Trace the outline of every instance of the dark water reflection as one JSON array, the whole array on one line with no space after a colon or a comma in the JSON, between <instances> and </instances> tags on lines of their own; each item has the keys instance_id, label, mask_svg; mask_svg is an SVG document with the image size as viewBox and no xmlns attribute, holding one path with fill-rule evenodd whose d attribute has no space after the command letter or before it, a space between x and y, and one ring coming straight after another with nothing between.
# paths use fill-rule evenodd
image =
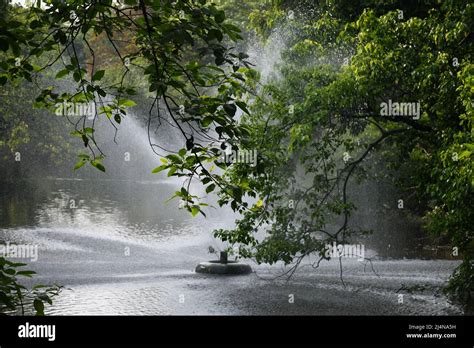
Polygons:
<instances>
[{"instance_id":1,"label":"dark water reflection","mask_svg":"<svg viewBox=\"0 0 474 348\"><path fill-rule=\"evenodd\" d=\"M92 227L99 229L112 230L120 234L129 234L136 238L142 236L164 236L178 233L182 231L179 227L191 222L201 221L200 217L192 219L187 212L177 209L178 201L164 202L173 195L177 187L175 182L130 181L126 180L117 181L99 180L94 181L77 179L46 179L44 180L24 181L14 184L2 184L0 199L0 227L7 229L22 227L60 227L77 228Z\"/></svg>"}]
</instances>

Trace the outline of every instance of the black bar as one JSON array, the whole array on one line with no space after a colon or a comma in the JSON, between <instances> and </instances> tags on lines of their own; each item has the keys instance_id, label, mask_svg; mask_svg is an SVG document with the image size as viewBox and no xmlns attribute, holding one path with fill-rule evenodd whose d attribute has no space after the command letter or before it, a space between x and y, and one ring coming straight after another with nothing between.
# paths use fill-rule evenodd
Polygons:
<instances>
[{"instance_id":1,"label":"black bar","mask_svg":"<svg viewBox=\"0 0 474 348\"><path fill-rule=\"evenodd\" d=\"M95 316L91 317L79 316L69 317L0 317L0 348L30 345L91 344L106 345L110 344L117 345L123 344L135 346L154 343L160 345L193 344L216 345L223 342L227 344L282 344L290 346L305 344L315 345L323 343L351 345L362 344L405 344L430 346L441 345L473 347L474 338L473 316L445 316L441 317L421 316L396 316L392 317L368 316L349 316L345 317L323 316L301 316L277 317L199 316L187 317L177 316L119 317ZM18 338L19 326L28 323L32 325L55 325L55 341L50 341L46 338ZM441 338L427 337L407 338L407 334L455 334L457 337Z\"/></svg>"}]
</instances>

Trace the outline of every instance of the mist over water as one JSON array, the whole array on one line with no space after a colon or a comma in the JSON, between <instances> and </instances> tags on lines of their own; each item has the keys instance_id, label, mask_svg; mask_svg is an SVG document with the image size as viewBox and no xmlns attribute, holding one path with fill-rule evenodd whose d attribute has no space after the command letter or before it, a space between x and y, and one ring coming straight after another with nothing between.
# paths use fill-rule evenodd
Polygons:
<instances>
[{"instance_id":1,"label":"mist over water","mask_svg":"<svg viewBox=\"0 0 474 348\"><path fill-rule=\"evenodd\" d=\"M349 225L355 228L373 231L371 235L360 237L353 242L364 243L370 250L369 255L390 258L415 258L424 257L421 250L421 222L407 215L402 209L398 209L397 203L401 196L400 192L384 175L388 175L388 171L376 156L372 159L375 164L368 171L368 178L360 183L352 179L348 191L349 200L353 202L357 208L352 214ZM288 13L285 21L271 31L263 46L255 33L250 34L245 48L261 77L262 84L277 82L283 77L280 70L284 62L284 56L294 42L295 38L302 35L292 23L302 18L315 17L314 9L309 9L302 5L296 10ZM305 63L309 67L329 65L339 68L348 54L336 47L325 54L316 54ZM297 178L300 185L310 185L312 179L298 173ZM339 226L335 220L331 225L336 231ZM269 100L272 96L266 96Z\"/></svg>"}]
</instances>

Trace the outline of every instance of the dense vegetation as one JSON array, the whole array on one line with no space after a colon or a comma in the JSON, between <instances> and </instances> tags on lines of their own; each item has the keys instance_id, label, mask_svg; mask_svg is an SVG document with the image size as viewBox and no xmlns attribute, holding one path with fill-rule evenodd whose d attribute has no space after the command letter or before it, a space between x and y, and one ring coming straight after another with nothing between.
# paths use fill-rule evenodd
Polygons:
<instances>
[{"instance_id":1,"label":"dense vegetation","mask_svg":"<svg viewBox=\"0 0 474 348\"><path fill-rule=\"evenodd\" d=\"M282 76L263 86L253 106L251 116L244 118L243 123L251 126L254 141L252 145L262 156L256 171L265 174L247 182L248 168L234 166L228 174L233 182L241 182L257 191L265 204L245 213L236 230L216 232L219 237L232 242L242 243L241 254L255 257L262 262L282 260L288 263L295 261L296 267L305 255L316 253L324 260L325 245L334 241L344 243L365 232L350 223L350 214L357 208L352 204L348 189L355 176L375 178L380 167L374 165L375 159L382 160L385 167L382 174L391 174L403 194L399 201L392 204L395 210L400 204L422 219L424 231L432 236L438 244L448 244L463 260L446 290L465 303L472 303L473 279L473 190L474 186L473 135L473 22L474 6L467 1L363 2L344 1L308 3L285 1L278 5L254 11L251 16L252 23L262 35L270 35L275 28L285 33L287 46L279 72ZM381 112L381 105L392 102L419 102L420 115L386 115ZM256 226L267 226L267 238L259 241L253 238ZM335 220L341 222L337 227L330 224Z\"/></svg>"},{"instance_id":2,"label":"dense vegetation","mask_svg":"<svg viewBox=\"0 0 474 348\"><path fill-rule=\"evenodd\" d=\"M96 142L94 125L97 118L106 118L119 129L123 119L140 98L152 99L148 117L172 123L182 137L182 148L171 149L150 143L162 162L154 171L185 178L183 187L175 194L193 215L205 213L206 201L190 192L191 180L197 180L206 186L206 193L217 192L220 204L242 213L235 229L215 231L216 236L238 247L240 256L271 263L281 260L296 267L306 255L317 255L316 267L325 257L325 246L331 242L347 243L368 232L351 223L351 215L357 208L352 201L350 186L360 180L376 180L377 173L387 176L400 188L402 206L423 221L423 230L437 241L457 250L462 260L446 290L464 304L471 304L474 284L473 253L474 190L473 87L474 5L467 0L369 1L219 1L217 5L207 1L124 1L123 6L107 0L67 2L51 0L48 7L23 9L4 5L0 22L0 84L3 92L32 94L25 86L34 85L39 89L33 98L35 107L53 112L61 103L95 103L94 117L64 118L87 152L80 152L76 170L88 163L105 172L104 155ZM285 48L273 78L262 81L245 53L236 52L231 46L245 47L241 36L257 35L263 43L276 33L285 32ZM11 151L29 141L27 127L31 120L17 117L13 98L9 104L2 103L0 145ZM221 154L224 149L257 151L258 159L255 166L244 163L224 163ZM419 114L382 113L382 106L393 103L417 104ZM74 81L73 90L53 84L53 78ZM55 146L61 148L62 139L56 139Z\"/></svg>"}]
</instances>

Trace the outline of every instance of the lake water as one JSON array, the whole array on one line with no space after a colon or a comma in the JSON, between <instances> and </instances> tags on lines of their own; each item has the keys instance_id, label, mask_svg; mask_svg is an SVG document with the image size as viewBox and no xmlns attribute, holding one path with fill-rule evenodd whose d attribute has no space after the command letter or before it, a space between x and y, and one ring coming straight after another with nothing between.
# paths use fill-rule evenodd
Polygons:
<instances>
[{"instance_id":1,"label":"lake water","mask_svg":"<svg viewBox=\"0 0 474 348\"><path fill-rule=\"evenodd\" d=\"M441 295L440 288L459 262L444 260L374 260L372 265L354 260L343 260L345 288L339 279L339 264L338 260L322 263L319 269L312 269L310 258L289 281L274 278L286 269L281 265L257 265L248 259L255 272L246 276L213 276L197 274L193 271L198 262L216 258L208 252L209 245L218 250L225 246L212 237L212 229L232 226L233 216L226 210L210 209L208 218L198 217L192 218L188 212L177 209L177 202L164 203L176 189L176 182L163 180L157 181L101 180L46 178L39 180L17 182L0 186L0 242L38 245L38 261L29 263L29 267L37 272L33 282L62 284L65 288L46 311L49 315L101 315L244 314L318 314L322 315L393 314L462 314L461 310ZM422 284L418 291L409 291L410 286Z\"/></svg>"}]
</instances>

